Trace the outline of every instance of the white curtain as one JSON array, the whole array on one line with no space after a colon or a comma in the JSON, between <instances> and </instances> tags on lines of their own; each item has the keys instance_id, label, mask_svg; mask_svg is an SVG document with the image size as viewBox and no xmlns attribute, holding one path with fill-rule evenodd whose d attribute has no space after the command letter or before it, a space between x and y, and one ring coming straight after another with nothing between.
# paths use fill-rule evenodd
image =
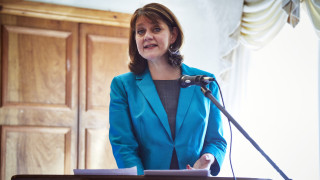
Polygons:
<instances>
[{"instance_id":1,"label":"white curtain","mask_svg":"<svg viewBox=\"0 0 320 180\"><path fill-rule=\"evenodd\" d=\"M236 29L229 37L239 42L243 46L234 46L234 48L224 56L224 60L230 63L226 68L222 68L220 76L223 81L223 88L226 93L226 98L232 106L230 111L240 111L241 99L244 95L246 84L246 70L250 63L250 54L247 50L257 50L263 47L273 39L288 22L292 27L299 26L300 4L300 0L244 0L241 21L236 32ZM320 0L302 0L302 6L307 12L312 22L318 37L320 38Z\"/></svg>"},{"instance_id":2,"label":"white curtain","mask_svg":"<svg viewBox=\"0 0 320 180\"><path fill-rule=\"evenodd\" d=\"M318 0L304 0L302 4L304 8L307 12L312 22L316 33L319 39L320 37L320 1Z\"/></svg>"},{"instance_id":3,"label":"white curtain","mask_svg":"<svg viewBox=\"0 0 320 180\"><path fill-rule=\"evenodd\" d=\"M242 15L237 31L235 31L230 36L237 40L241 45L234 48L229 54L224 57L224 60L230 62L229 68L222 69L220 76L223 80L223 89L226 95L226 100L227 104L231 105L230 110L235 113L240 112L241 103L241 99L244 95L246 86L246 81L247 77L246 70L248 67L250 60L248 49L259 49L273 39L286 23L288 16L282 8L282 0L244 0L243 4Z\"/></svg>"},{"instance_id":4,"label":"white curtain","mask_svg":"<svg viewBox=\"0 0 320 180\"><path fill-rule=\"evenodd\" d=\"M248 71L247 71L250 65L250 51L260 49L269 43L280 32L287 22L293 26L299 26L299 9L297 9L300 5L293 4L293 8L289 7L287 13L283 7L283 5L287 3L292 3L287 0L245 0L244 3L241 23L238 30L234 32L233 36L238 38L240 45L231 52L228 57L231 63L232 63L230 67L227 71L223 71L223 92L225 96L226 108L241 125L246 124L245 119L241 113L243 105L245 101L247 89ZM308 13L318 37L320 38L320 0L304 0L301 5ZM235 154L233 159L235 164L240 157ZM227 174L228 167L224 167L222 174L223 175ZM233 152L240 152L235 143ZM234 142L237 143L238 134L235 134L234 138ZM228 134L228 127L225 127L227 136ZM223 166L229 166L226 162ZM233 128L235 133L238 131ZM282 168L287 166L281 166Z\"/></svg>"},{"instance_id":5,"label":"white curtain","mask_svg":"<svg viewBox=\"0 0 320 180\"><path fill-rule=\"evenodd\" d=\"M284 11L288 14L288 17L287 22L293 26L291 27L295 27L299 22L300 18L300 0L282 0L282 7Z\"/></svg>"},{"instance_id":6,"label":"white curtain","mask_svg":"<svg viewBox=\"0 0 320 180\"><path fill-rule=\"evenodd\" d=\"M257 49L261 48L275 37L285 24L287 22L294 27L299 24L300 0L245 0L244 3L242 19L241 24L241 28L239 40L242 44L249 48L253 49ZM311 19L318 37L320 38L320 0L303 0L302 4L304 8L308 13L310 18Z\"/></svg>"},{"instance_id":7,"label":"white curtain","mask_svg":"<svg viewBox=\"0 0 320 180\"><path fill-rule=\"evenodd\" d=\"M247 47L254 49L258 49L260 48L274 38L277 33L281 30L283 26L286 22L288 16L282 9L282 1L280 0L267 1L263 0L255 1L250 0L246 0L244 5L243 12L241 27L240 42Z\"/></svg>"},{"instance_id":8,"label":"white curtain","mask_svg":"<svg viewBox=\"0 0 320 180\"><path fill-rule=\"evenodd\" d=\"M221 72L221 76L223 80L222 88L226 97L225 100L228 105L228 110L235 116L240 116L242 99L245 97L247 77L247 70L250 63L250 55L249 51L253 49L259 49L273 39L286 23L288 16L282 9L282 0L244 0L241 20L237 30L231 36L238 40L240 45L233 49L224 59L231 62L230 67Z\"/></svg>"}]
</instances>

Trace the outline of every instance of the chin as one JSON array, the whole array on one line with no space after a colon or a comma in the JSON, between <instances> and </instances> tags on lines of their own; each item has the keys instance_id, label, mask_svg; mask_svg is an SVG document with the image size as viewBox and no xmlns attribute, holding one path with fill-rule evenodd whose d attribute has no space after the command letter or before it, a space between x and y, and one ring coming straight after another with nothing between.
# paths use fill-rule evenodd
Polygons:
<instances>
[{"instance_id":1,"label":"chin","mask_svg":"<svg viewBox=\"0 0 320 180\"><path fill-rule=\"evenodd\" d=\"M157 57L159 56L141 56L144 58L148 60L152 61L159 58Z\"/></svg>"},{"instance_id":2,"label":"chin","mask_svg":"<svg viewBox=\"0 0 320 180\"><path fill-rule=\"evenodd\" d=\"M163 55L147 55L145 56L141 56L144 58L151 61L157 61L159 59L163 59Z\"/></svg>"}]
</instances>

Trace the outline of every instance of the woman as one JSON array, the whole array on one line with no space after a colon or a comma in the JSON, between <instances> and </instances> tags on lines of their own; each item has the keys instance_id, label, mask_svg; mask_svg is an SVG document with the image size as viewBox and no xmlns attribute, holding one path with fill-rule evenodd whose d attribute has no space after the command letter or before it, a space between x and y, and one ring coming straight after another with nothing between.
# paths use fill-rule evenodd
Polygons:
<instances>
[{"instance_id":1,"label":"woman","mask_svg":"<svg viewBox=\"0 0 320 180\"><path fill-rule=\"evenodd\" d=\"M110 125L109 137L117 164L119 168L125 168L137 166L139 175L143 174L143 169L210 169L213 176L218 174L225 155L226 143L222 135L222 124L219 110L202 93L199 87L194 86L180 89L178 80L182 75L205 75L213 77L212 74L190 67L182 63L182 57L179 52L183 39L183 34L179 23L173 13L162 4L152 3L136 10L132 17L130 25L129 54L131 60L129 66L131 72L115 77L111 84L109 117ZM208 87L218 99L218 88L212 82Z\"/></svg>"}]
</instances>

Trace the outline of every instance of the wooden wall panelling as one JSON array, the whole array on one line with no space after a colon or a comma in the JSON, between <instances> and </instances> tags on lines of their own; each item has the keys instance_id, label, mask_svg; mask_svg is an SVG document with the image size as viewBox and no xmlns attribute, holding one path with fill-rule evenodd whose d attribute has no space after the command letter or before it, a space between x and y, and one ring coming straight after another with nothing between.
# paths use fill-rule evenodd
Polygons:
<instances>
[{"instance_id":1,"label":"wooden wall panelling","mask_svg":"<svg viewBox=\"0 0 320 180\"><path fill-rule=\"evenodd\" d=\"M24 1L22 0L0 0L1 3L6 3L19 2Z\"/></svg>"},{"instance_id":2,"label":"wooden wall panelling","mask_svg":"<svg viewBox=\"0 0 320 180\"><path fill-rule=\"evenodd\" d=\"M104 25L110 26L121 27L129 27L131 16L130 14L124 13L96 10L92 9L80 8L59 5L46 3L42 3L29 1L16 2L8 3L3 3L2 4L0 0L0 13L29 17L43 18L57 20L74 22L79 23L84 23Z\"/></svg>"},{"instance_id":3,"label":"wooden wall panelling","mask_svg":"<svg viewBox=\"0 0 320 180\"><path fill-rule=\"evenodd\" d=\"M15 136L15 140L25 139L24 146L25 152L22 153L18 146L9 146L14 149L6 149L4 156L10 156L10 161L14 159L25 159L28 154L32 154L38 161L28 161L19 164L9 163L7 158L6 164L1 163L1 168L6 170L0 175L7 180L10 174L33 173L36 168L38 173L43 174L54 172L59 174L70 173L72 169L77 167L77 137L78 115L78 56L77 52L78 42L78 23L33 18L8 15L0 14L1 30L1 96L0 119L0 125L10 126L14 125L25 129L36 126L40 129L47 127L66 129L70 129L70 136L71 140L67 141L71 151L65 151L61 153L61 149L52 145L51 154L56 155L53 159L59 159L63 156L70 156L70 163L66 163L61 161L55 161L46 164L41 162L47 162L45 154L49 151L46 143L35 144L42 135L33 135L39 131L35 128L32 128L25 132L19 131L18 135L11 134L4 137L11 137ZM44 140L50 140L52 133L44 133ZM65 138L56 138L61 140L57 144L65 144ZM16 142L1 138L1 143L8 142ZM38 155L34 152L36 146ZM17 153L9 153L14 150ZM68 166L62 170L63 166Z\"/></svg>"},{"instance_id":4,"label":"wooden wall panelling","mask_svg":"<svg viewBox=\"0 0 320 180\"><path fill-rule=\"evenodd\" d=\"M20 126L0 126L1 134L1 179L9 180L14 174L37 174L45 172L49 174L60 174L69 173L71 169L70 163L71 161L71 128L53 127ZM56 163L61 166L56 167Z\"/></svg>"},{"instance_id":5,"label":"wooden wall panelling","mask_svg":"<svg viewBox=\"0 0 320 180\"><path fill-rule=\"evenodd\" d=\"M129 60L128 53L128 43L129 29L125 28L85 24L80 24L80 85L79 94L80 92L79 105L80 124L79 135L79 168L115 168L117 167L114 159L108 137L108 130L109 128L108 117L110 85L114 76L127 72L128 72L128 67L127 65Z\"/></svg>"},{"instance_id":6,"label":"wooden wall panelling","mask_svg":"<svg viewBox=\"0 0 320 180\"><path fill-rule=\"evenodd\" d=\"M0 40L1 44L0 51L1 55L0 66L0 124L7 129L14 127L30 130L16 132L10 131L1 142L5 148L2 152L1 161L10 154L10 158L6 158L6 166L3 162L0 168L5 170L0 176L6 179L13 173L32 173L31 169L38 169L37 174L48 174L49 172L69 174L72 168L116 168L108 138L108 119L109 87L113 76L128 71L127 66L128 29L131 15L129 14L80 8L26 1L1 1L0 6ZM61 154L60 147L53 154L59 153L63 156L70 155L70 165L62 162L60 157L48 166L41 164L40 168L36 162L45 162L45 160L27 161L22 165L15 165L11 159L27 159L27 154L36 154L33 145L39 138L50 141L51 138L60 139L57 146L62 147L63 144L70 144L70 153L65 152ZM63 142L63 134L47 133L41 133L33 127L40 129L47 128L69 129L68 134L71 140ZM23 154L15 145L6 145L10 143L21 142L27 147ZM47 145L42 143L36 145L38 152L46 152ZM40 154L36 159L43 158ZM78 23L83 23L80 28ZM53 170L48 172L48 167ZM83 32L79 36L79 30ZM77 54L81 54L80 60ZM81 65L77 63L81 60Z\"/></svg>"},{"instance_id":7,"label":"wooden wall panelling","mask_svg":"<svg viewBox=\"0 0 320 180\"><path fill-rule=\"evenodd\" d=\"M72 55L72 38L70 32L66 32L18 26L3 25L3 70L2 106L31 106L71 108L71 97L72 83L70 66ZM52 91L53 89L59 90L61 91Z\"/></svg>"}]
</instances>

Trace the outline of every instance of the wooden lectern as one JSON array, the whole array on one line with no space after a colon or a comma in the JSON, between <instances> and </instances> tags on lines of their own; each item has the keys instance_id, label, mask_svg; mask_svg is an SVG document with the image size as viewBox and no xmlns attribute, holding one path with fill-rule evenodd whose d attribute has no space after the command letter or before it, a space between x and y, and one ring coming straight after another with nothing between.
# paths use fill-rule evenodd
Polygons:
<instances>
[{"instance_id":1,"label":"wooden lectern","mask_svg":"<svg viewBox=\"0 0 320 180\"><path fill-rule=\"evenodd\" d=\"M115 175L109 175L111 176L105 175L16 175L11 178L11 180L233 180L233 177L209 177L189 176L143 176ZM245 178L237 177L237 180L270 180L272 179L251 178Z\"/></svg>"}]
</instances>

